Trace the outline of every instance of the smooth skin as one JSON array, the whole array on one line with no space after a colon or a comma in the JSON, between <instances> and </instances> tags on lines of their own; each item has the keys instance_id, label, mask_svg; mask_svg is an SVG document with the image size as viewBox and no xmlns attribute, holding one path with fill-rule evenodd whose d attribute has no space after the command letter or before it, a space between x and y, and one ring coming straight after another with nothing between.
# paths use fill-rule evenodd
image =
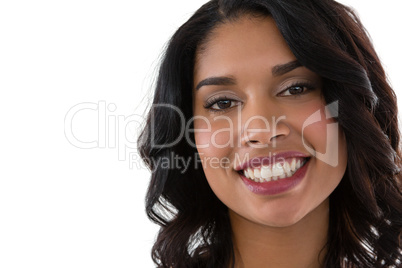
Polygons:
<instances>
[{"instance_id":1,"label":"smooth skin","mask_svg":"<svg viewBox=\"0 0 402 268\"><path fill-rule=\"evenodd\" d=\"M322 94L322 82L319 76L303 66L279 67L297 61L277 28L273 19L269 17L244 16L236 20L224 23L215 28L207 42L197 53L194 75L194 116L195 142L203 163L203 169L209 184L216 196L228 207L233 233L236 267L256 268L267 267L319 267L326 250L321 252L327 240L329 220L329 197L340 182L345 172L347 159L346 144L343 132L337 129L335 133L330 133L327 126L335 123L334 119L326 119L325 108L326 104ZM261 195L250 191L245 185L235 167L244 159L272 155L273 153L295 151L303 153L311 157L306 175L300 183L288 191L275 195ZM311 148L317 152L326 153L327 141L336 145L338 161L337 166L332 166L314 156L307 148ZM322 120L308 126L303 130L303 123L318 110ZM228 160L219 165L210 160L215 158Z\"/></svg>"}]
</instances>

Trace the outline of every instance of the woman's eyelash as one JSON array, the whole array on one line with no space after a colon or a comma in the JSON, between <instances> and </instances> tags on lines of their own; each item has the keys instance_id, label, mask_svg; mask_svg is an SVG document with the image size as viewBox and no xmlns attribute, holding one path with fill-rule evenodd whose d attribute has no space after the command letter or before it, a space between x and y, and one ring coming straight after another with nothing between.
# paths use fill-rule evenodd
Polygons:
<instances>
[{"instance_id":1,"label":"woman's eyelash","mask_svg":"<svg viewBox=\"0 0 402 268\"><path fill-rule=\"evenodd\" d=\"M231 100L229 99L225 96L223 97L214 97L206 101L204 105L204 108L208 109L212 107L215 104L220 101Z\"/></svg>"},{"instance_id":2,"label":"woman's eyelash","mask_svg":"<svg viewBox=\"0 0 402 268\"><path fill-rule=\"evenodd\" d=\"M283 93L296 88L300 88L304 90L301 92L292 92L295 94L287 94L284 96L295 96L304 94L307 91L315 90L316 86L310 83L306 82L296 82L280 92L279 93L278 95L283 95L285 94ZM291 93L290 91L289 93Z\"/></svg>"},{"instance_id":3,"label":"woman's eyelash","mask_svg":"<svg viewBox=\"0 0 402 268\"><path fill-rule=\"evenodd\" d=\"M210 99L205 102L204 107L205 108L210 108L216 103L220 101L226 100L230 100L226 97L214 97Z\"/></svg>"},{"instance_id":4,"label":"woman's eyelash","mask_svg":"<svg viewBox=\"0 0 402 268\"><path fill-rule=\"evenodd\" d=\"M219 97L214 97L206 101L203 108L218 112L221 111L229 109L233 107L232 104L240 101L232 99L226 96L217 96ZM304 94L308 91L314 90L316 88L313 84L306 82L297 82L295 83L290 85L286 87L287 88L278 93L278 95L287 96L296 96ZM229 107L220 108L220 106L218 109L212 108L215 105L219 103L220 102L226 102L226 105L230 103ZM289 95L284 93L293 89L297 91L292 92L289 92ZM298 93L297 88L301 89L303 91L299 92Z\"/></svg>"},{"instance_id":5,"label":"woman's eyelash","mask_svg":"<svg viewBox=\"0 0 402 268\"><path fill-rule=\"evenodd\" d=\"M235 100L225 96L220 96L218 97L214 97L207 101L206 102L204 105L205 110L206 109L209 109L213 111L220 111L228 109L232 107L232 106L225 108L220 108L218 109L212 108L214 105L219 103L220 102L232 102L230 103L236 102L240 102L237 100Z\"/></svg>"}]
</instances>

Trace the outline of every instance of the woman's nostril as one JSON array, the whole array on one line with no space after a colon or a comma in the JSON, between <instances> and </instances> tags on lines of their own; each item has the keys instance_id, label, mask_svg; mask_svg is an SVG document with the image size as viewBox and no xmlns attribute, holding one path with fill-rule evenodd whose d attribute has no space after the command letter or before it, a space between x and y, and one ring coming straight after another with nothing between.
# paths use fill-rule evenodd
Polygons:
<instances>
[{"instance_id":1,"label":"woman's nostril","mask_svg":"<svg viewBox=\"0 0 402 268\"><path fill-rule=\"evenodd\" d=\"M285 134L277 134L279 135L275 135L270 138L270 141L276 140L282 138L286 136Z\"/></svg>"}]
</instances>

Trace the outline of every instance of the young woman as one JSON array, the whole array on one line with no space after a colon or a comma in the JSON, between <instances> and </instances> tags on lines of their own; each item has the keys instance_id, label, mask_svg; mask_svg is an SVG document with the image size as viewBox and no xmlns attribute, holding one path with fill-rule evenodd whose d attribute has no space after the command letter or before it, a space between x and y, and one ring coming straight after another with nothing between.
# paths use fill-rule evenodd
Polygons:
<instances>
[{"instance_id":1,"label":"young woman","mask_svg":"<svg viewBox=\"0 0 402 268\"><path fill-rule=\"evenodd\" d=\"M362 25L351 10L335 1L325 0L244 0L212 0L199 9L172 37L161 65L152 108L145 128L140 138L140 153L151 169L152 175L146 202L147 216L162 227L152 250L153 261L160 267L400 267L402 260L401 241L402 219L402 203L398 120L395 94L387 82L382 66Z\"/></svg>"}]
</instances>

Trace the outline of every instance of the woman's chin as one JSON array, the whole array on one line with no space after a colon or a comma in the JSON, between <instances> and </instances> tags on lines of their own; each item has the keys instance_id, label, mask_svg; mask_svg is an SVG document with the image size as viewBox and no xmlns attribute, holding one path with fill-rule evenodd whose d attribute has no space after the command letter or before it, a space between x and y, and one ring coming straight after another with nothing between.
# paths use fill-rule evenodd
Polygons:
<instances>
[{"instance_id":1,"label":"woman's chin","mask_svg":"<svg viewBox=\"0 0 402 268\"><path fill-rule=\"evenodd\" d=\"M257 219L256 219L259 224L269 227L282 228L290 227L295 225L303 219L303 217L297 217L294 215L282 213L281 214L276 216L277 217L272 217L266 218L268 217Z\"/></svg>"}]
</instances>

